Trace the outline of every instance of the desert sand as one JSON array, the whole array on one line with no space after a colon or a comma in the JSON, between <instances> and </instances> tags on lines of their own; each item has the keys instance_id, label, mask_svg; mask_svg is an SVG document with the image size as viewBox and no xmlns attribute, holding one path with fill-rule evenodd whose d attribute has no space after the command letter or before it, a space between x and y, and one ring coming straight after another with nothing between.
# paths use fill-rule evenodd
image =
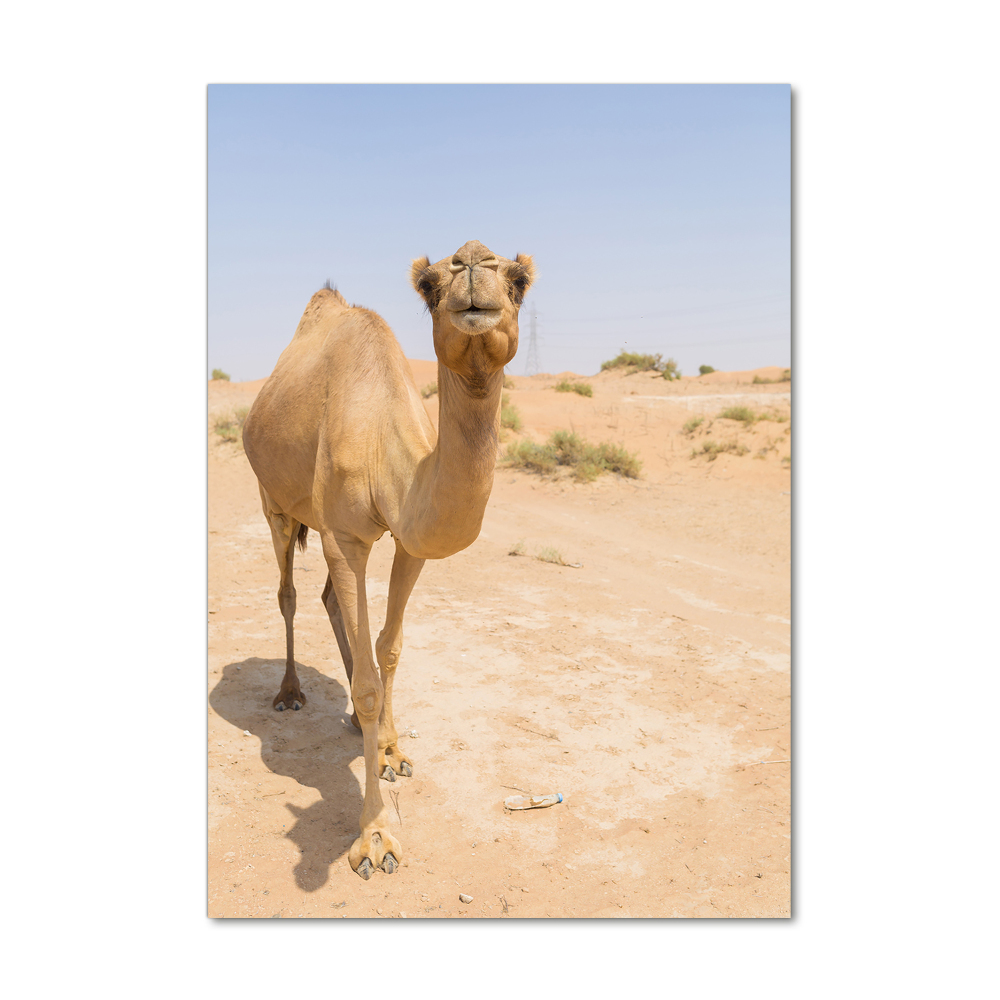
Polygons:
<instances>
[{"instance_id":1,"label":"desert sand","mask_svg":"<svg viewBox=\"0 0 1000 1000\"><path fill-rule=\"evenodd\" d=\"M276 598L278 573L253 474L239 445L214 432L215 421L250 403L263 382L209 382L208 913L210 917L790 917L790 541L791 507L790 382L779 382L781 367L664 381L654 373L514 376L509 396L523 418L522 432L504 438L543 441L557 428L625 446L644 462L639 480L609 474L582 484L565 472L550 479L499 465L479 540L450 559L427 563L407 608L404 648L394 687L395 720L415 774L383 785L405 853L399 871L364 881L351 870L345 853L357 835L363 776L362 735L351 726L348 682L320 595L327 574L316 534L296 560L296 661L308 703L300 713L270 708L284 669L284 629ZM393 545L388 533L374 548L367 572L374 633L382 626ZM502 800L521 792L563 794L563 802L548 809L506 812ZM770 416L751 425L717 416L733 404ZM436 362L413 360L418 388L436 380ZM591 385L593 398L552 389L563 378ZM537 559L543 549L556 549L566 566ZM705 454L706 440L734 450ZM424 403L436 422L437 396Z\"/></svg>"}]
</instances>

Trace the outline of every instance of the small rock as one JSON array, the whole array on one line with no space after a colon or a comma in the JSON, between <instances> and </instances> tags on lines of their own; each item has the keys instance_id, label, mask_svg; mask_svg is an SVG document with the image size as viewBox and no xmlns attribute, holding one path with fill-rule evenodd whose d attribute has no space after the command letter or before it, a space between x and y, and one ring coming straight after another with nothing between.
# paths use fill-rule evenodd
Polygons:
<instances>
[{"instance_id":1,"label":"small rock","mask_svg":"<svg viewBox=\"0 0 1000 1000\"><path fill-rule=\"evenodd\" d=\"M382 910L381 908L377 908L376 912L380 915L382 914Z\"/></svg>"},{"instance_id":2,"label":"small rock","mask_svg":"<svg viewBox=\"0 0 1000 1000\"><path fill-rule=\"evenodd\" d=\"M244 735L249 736L251 735L250 731L248 730L244 730L243 733Z\"/></svg>"},{"instance_id":3,"label":"small rock","mask_svg":"<svg viewBox=\"0 0 1000 1000\"><path fill-rule=\"evenodd\" d=\"M526 893L530 891L529 888L525 887L523 887L522 886L521 891Z\"/></svg>"},{"instance_id":4,"label":"small rock","mask_svg":"<svg viewBox=\"0 0 1000 1000\"><path fill-rule=\"evenodd\" d=\"M459 894L459 898L462 903L468 904L473 901L473 897L470 895L464 894Z\"/></svg>"}]
</instances>

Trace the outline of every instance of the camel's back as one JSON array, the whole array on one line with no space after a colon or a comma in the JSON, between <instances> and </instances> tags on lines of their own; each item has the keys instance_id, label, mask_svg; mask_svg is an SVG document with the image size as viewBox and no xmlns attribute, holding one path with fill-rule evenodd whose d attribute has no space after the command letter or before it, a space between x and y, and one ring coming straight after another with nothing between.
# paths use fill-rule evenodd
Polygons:
<instances>
[{"instance_id":1,"label":"camel's back","mask_svg":"<svg viewBox=\"0 0 1000 1000\"><path fill-rule=\"evenodd\" d=\"M369 459L371 442L383 432L387 413L394 425L410 425L411 433L433 445L434 430L420 401L407 360L390 328L377 313L348 305L338 291L323 289L312 296L289 346L282 353L273 372L260 391L245 422L244 443L248 460L265 489L290 514L312 495L319 446L335 450L345 463L362 469Z\"/></svg>"}]
</instances>

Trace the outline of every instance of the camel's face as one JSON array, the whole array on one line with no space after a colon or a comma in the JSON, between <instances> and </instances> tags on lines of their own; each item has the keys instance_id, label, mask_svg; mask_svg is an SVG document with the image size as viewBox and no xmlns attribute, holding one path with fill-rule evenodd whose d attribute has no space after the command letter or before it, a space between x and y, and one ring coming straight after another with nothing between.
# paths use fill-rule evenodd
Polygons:
<instances>
[{"instance_id":1,"label":"camel's face","mask_svg":"<svg viewBox=\"0 0 1000 1000\"><path fill-rule=\"evenodd\" d=\"M516 352L518 337L518 310L534 278L534 266L530 256L519 254L512 260L497 256L478 241L469 241L452 256L432 265L426 257L414 260L411 271L411 282L423 298L433 318L435 350L440 360L453 370L466 376L483 373L484 367L496 370L509 362Z\"/></svg>"}]
</instances>

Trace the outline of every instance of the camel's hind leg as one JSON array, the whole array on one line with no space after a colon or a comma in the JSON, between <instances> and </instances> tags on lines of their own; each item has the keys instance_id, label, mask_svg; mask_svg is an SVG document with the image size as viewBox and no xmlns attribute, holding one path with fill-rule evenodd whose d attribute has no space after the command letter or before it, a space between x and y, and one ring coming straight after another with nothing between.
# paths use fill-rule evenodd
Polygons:
<instances>
[{"instance_id":1,"label":"camel's hind leg","mask_svg":"<svg viewBox=\"0 0 1000 1000\"><path fill-rule=\"evenodd\" d=\"M272 704L275 709L282 711L287 707L298 711L307 701L301 690L295 667L293 631L293 622L296 606L296 593L293 583L293 568L294 546L300 534L302 524L280 510L261 485L260 490L263 510L271 530L273 545L280 572L280 583L278 593L279 607L285 623L286 639L286 668L281 687ZM304 531L300 543L304 548Z\"/></svg>"},{"instance_id":2,"label":"camel's hind leg","mask_svg":"<svg viewBox=\"0 0 1000 1000\"><path fill-rule=\"evenodd\" d=\"M322 600L331 622L346 671L350 687L353 676L353 659L342 614L331 577L328 572L327 580L322 595ZM352 714L351 720L353 725L360 730L361 726L356 710Z\"/></svg>"},{"instance_id":3,"label":"camel's hind leg","mask_svg":"<svg viewBox=\"0 0 1000 1000\"><path fill-rule=\"evenodd\" d=\"M378 745L378 774L387 780L395 781L397 773L407 777L412 775L412 762L397 746L398 735L394 723L392 709L392 686L403 643L402 623L406 604L425 561L411 556L396 540L396 551L389 583L386 623L375 644L384 692L384 698L379 722Z\"/></svg>"}]
</instances>

